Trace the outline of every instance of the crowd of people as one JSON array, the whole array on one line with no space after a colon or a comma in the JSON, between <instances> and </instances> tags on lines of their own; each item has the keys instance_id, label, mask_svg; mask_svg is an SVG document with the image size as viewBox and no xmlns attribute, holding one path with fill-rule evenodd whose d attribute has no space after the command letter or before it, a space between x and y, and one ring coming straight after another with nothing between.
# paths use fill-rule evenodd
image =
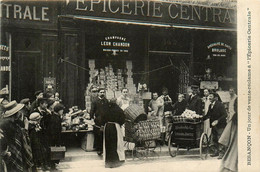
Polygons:
<instances>
[{"instance_id":1,"label":"crowd of people","mask_svg":"<svg viewBox=\"0 0 260 172\"><path fill-rule=\"evenodd\" d=\"M65 107L60 103L59 94L44 93L38 90L35 94L35 99L31 105L28 98L21 100L19 104L15 100L10 102L6 99L0 98L0 113L1 117L0 128L1 154L1 171L36 171L40 168L43 170L55 169L58 162L50 159L50 146L57 146L61 145L61 119ZM162 137L161 144L167 143L171 129L172 117L180 115L187 109L194 111L198 114L203 115L204 125L204 132L210 137L210 146L212 150L212 157L216 156L223 161L221 168L222 171L228 170L237 171L237 98L234 88L229 88L230 100L227 107L225 107L217 93L211 90L205 89L201 98L198 86L192 86L192 91L190 95L179 94L177 102L173 103L172 99L168 94L167 88L164 88L160 97L157 92L152 93L152 98L148 105L148 117L158 118L160 122ZM104 153L105 165L109 168L117 167L123 164L125 160L124 145L123 139L124 133L123 126L125 122L125 117L124 110L131 105L132 101L128 94L128 88L122 88L122 95L115 99L110 100L106 99L105 90L103 87L95 90L98 94L92 101L90 112L90 118L94 120L94 146L99 156Z\"/></svg>"},{"instance_id":2,"label":"crowd of people","mask_svg":"<svg viewBox=\"0 0 260 172\"><path fill-rule=\"evenodd\" d=\"M49 170L56 170L56 165L59 161L51 159L50 153L50 146L61 146L61 116L63 115L64 107L60 102L58 94L53 94L49 92L38 91L34 94L36 99L31 104L29 98L22 99L19 103L15 100L9 102L5 97L0 98L0 142L1 156L0 171L7 172L14 172L36 171L40 169L44 171Z\"/></svg>"},{"instance_id":3,"label":"crowd of people","mask_svg":"<svg viewBox=\"0 0 260 172\"><path fill-rule=\"evenodd\" d=\"M233 171L237 171L237 114L237 96L234 88L229 88L230 100L225 105L221 100L220 96L213 90L205 89L203 91L203 96L200 96L199 91L199 87L195 85L191 86L192 91L190 95L185 98L184 94L178 94L178 101L172 104L172 100L168 94L167 89L163 89L162 96L158 96L157 92L152 93L152 99L149 103L148 110L151 116L157 116L160 121L161 126L165 127L164 140L166 144L171 130L169 123L171 122L171 117L180 115L187 109L191 110L196 112L196 114L203 115L204 127L204 132L208 135L210 142L211 157L215 157L218 156L218 159L222 159L222 171L228 170Z\"/></svg>"}]
</instances>

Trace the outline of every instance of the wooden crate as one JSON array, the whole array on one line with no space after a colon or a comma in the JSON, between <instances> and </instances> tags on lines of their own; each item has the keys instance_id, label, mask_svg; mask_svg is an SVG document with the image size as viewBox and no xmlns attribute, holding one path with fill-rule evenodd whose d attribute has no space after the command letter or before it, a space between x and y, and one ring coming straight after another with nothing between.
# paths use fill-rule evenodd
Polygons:
<instances>
[{"instance_id":1,"label":"wooden crate","mask_svg":"<svg viewBox=\"0 0 260 172\"><path fill-rule=\"evenodd\" d=\"M53 160L60 160L65 158L66 147L64 146L57 147L59 146L55 147L50 147L50 159Z\"/></svg>"}]
</instances>

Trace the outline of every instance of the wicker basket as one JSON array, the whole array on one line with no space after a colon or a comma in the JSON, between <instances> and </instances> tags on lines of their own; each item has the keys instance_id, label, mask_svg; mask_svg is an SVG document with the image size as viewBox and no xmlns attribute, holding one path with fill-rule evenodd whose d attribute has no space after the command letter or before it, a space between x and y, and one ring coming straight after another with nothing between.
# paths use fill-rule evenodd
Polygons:
<instances>
[{"instance_id":1,"label":"wicker basket","mask_svg":"<svg viewBox=\"0 0 260 172\"><path fill-rule=\"evenodd\" d=\"M160 128L160 124L158 119L150 119L152 120L141 121L137 123L135 123L128 121L125 124L125 140L130 142L145 141L150 140L154 140L159 139L161 135Z\"/></svg>"}]
</instances>

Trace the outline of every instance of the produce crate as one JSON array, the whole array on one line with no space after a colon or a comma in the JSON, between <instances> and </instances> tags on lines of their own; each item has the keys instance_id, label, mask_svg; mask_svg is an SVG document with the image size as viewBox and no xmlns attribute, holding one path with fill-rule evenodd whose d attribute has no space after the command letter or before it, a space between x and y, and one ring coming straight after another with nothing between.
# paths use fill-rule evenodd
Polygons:
<instances>
[{"instance_id":1,"label":"produce crate","mask_svg":"<svg viewBox=\"0 0 260 172\"><path fill-rule=\"evenodd\" d=\"M57 147L59 146L55 147L50 147L50 159L53 160L60 160L65 158L66 147L64 146Z\"/></svg>"},{"instance_id":2,"label":"produce crate","mask_svg":"<svg viewBox=\"0 0 260 172\"><path fill-rule=\"evenodd\" d=\"M130 121L127 121L125 124L125 140L131 142L146 141L150 140L154 140L159 139L161 135L160 128L160 123L158 119L150 119L152 120L141 121L137 123L134 123Z\"/></svg>"}]
</instances>

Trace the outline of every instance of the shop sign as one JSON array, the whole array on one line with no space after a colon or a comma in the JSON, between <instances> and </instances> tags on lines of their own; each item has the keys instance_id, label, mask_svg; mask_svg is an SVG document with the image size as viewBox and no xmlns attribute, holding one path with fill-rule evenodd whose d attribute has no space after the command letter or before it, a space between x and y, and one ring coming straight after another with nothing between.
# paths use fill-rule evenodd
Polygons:
<instances>
[{"instance_id":1,"label":"shop sign","mask_svg":"<svg viewBox=\"0 0 260 172\"><path fill-rule=\"evenodd\" d=\"M14 24L17 26L23 25L24 27L29 26L35 26L35 24L49 25L53 23L57 23L57 1L56 3L49 1L51 2L45 1L47 2L41 1L1 1L0 4L0 18L2 21L4 25L10 25Z\"/></svg>"},{"instance_id":2,"label":"shop sign","mask_svg":"<svg viewBox=\"0 0 260 172\"><path fill-rule=\"evenodd\" d=\"M130 41L129 43L125 37L117 36L106 36L100 43L103 52L107 52L111 53L111 55L115 56L119 54L120 53L128 53L130 46Z\"/></svg>"},{"instance_id":3,"label":"shop sign","mask_svg":"<svg viewBox=\"0 0 260 172\"><path fill-rule=\"evenodd\" d=\"M232 50L232 47L229 45L225 43L221 42L214 42L216 43L212 43L209 45L207 47L212 58L213 57L226 57L228 52Z\"/></svg>"},{"instance_id":4,"label":"shop sign","mask_svg":"<svg viewBox=\"0 0 260 172\"><path fill-rule=\"evenodd\" d=\"M56 91L56 78L50 77L45 77L44 80L44 91L46 92L50 92L55 93Z\"/></svg>"},{"instance_id":5,"label":"shop sign","mask_svg":"<svg viewBox=\"0 0 260 172\"><path fill-rule=\"evenodd\" d=\"M207 89L211 90L218 89L218 82L216 81L201 81L200 84L200 89Z\"/></svg>"},{"instance_id":6,"label":"shop sign","mask_svg":"<svg viewBox=\"0 0 260 172\"><path fill-rule=\"evenodd\" d=\"M230 8L213 7L193 4L189 4L181 3L160 1L152 0L121 0L123 1L115 0L67 0L62 9L62 15L71 15L90 16L122 19L134 21L158 23L164 24L175 25L188 25L194 27L206 26L213 27L222 27L236 29L236 9Z\"/></svg>"},{"instance_id":7,"label":"shop sign","mask_svg":"<svg viewBox=\"0 0 260 172\"><path fill-rule=\"evenodd\" d=\"M7 33L3 31L1 34L0 51L0 94L3 94L7 95L9 94L10 86L9 88L10 82L10 76L11 68L10 64L11 60L10 53L9 45L10 35Z\"/></svg>"}]
</instances>

